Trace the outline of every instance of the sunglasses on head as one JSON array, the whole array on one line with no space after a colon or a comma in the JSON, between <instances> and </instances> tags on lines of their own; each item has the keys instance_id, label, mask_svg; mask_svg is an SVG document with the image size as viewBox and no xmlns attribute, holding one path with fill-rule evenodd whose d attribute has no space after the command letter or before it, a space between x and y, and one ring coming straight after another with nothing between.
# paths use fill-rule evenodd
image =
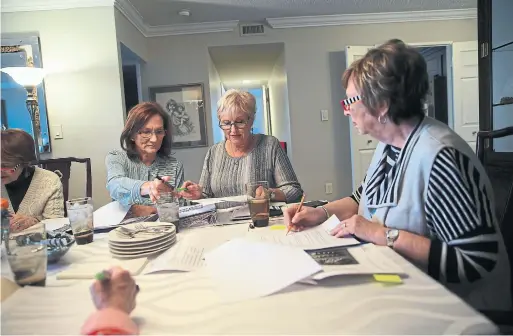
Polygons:
<instances>
[{"instance_id":1,"label":"sunglasses on head","mask_svg":"<svg viewBox=\"0 0 513 336\"><path fill-rule=\"evenodd\" d=\"M345 111L349 111L350 109L350 105L351 105L361 100L361 96L358 95L356 96L345 99L340 102L341 104L342 109Z\"/></svg>"}]
</instances>

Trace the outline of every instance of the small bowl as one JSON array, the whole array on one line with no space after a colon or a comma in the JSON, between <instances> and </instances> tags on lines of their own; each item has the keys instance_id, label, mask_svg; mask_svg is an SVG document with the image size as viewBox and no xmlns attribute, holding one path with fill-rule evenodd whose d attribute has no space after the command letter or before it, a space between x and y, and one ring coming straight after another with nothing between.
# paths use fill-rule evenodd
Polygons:
<instances>
[{"instance_id":1,"label":"small bowl","mask_svg":"<svg viewBox=\"0 0 513 336\"><path fill-rule=\"evenodd\" d=\"M48 257L47 262L50 264L58 262L69 250L75 242L75 238L71 235L60 230L53 231L47 231L47 240L50 242L47 246L47 253Z\"/></svg>"}]
</instances>

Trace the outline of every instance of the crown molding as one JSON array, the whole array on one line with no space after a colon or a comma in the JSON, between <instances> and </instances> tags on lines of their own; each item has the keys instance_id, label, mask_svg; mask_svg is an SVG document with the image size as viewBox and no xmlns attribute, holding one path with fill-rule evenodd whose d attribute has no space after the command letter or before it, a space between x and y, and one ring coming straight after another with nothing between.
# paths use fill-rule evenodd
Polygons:
<instances>
[{"instance_id":1,"label":"crown molding","mask_svg":"<svg viewBox=\"0 0 513 336\"><path fill-rule=\"evenodd\" d=\"M148 27L144 22L143 18L139 11L134 7L130 1L126 0L114 0L114 7L120 11L125 17L129 21L147 38L146 34Z\"/></svg>"},{"instance_id":2,"label":"crown molding","mask_svg":"<svg viewBox=\"0 0 513 336\"><path fill-rule=\"evenodd\" d=\"M23 12L32 11L55 10L95 7L104 7L113 6L115 0L1 0L1 12Z\"/></svg>"},{"instance_id":3,"label":"crown molding","mask_svg":"<svg viewBox=\"0 0 513 336\"><path fill-rule=\"evenodd\" d=\"M290 28L313 27L364 24L387 23L426 21L455 20L460 19L473 19L477 18L477 8L469 9L443 10L420 11L400 12L373 13L355 14L327 15L294 17L272 18L268 18L267 21L272 28Z\"/></svg>"},{"instance_id":4,"label":"crown molding","mask_svg":"<svg viewBox=\"0 0 513 336\"><path fill-rule=\"evenodd\" d=\"M173 35L178 35L195 34L206 33L229 32L233 31L239 24L239 20L234 20L230 21L225 21L202 23L177 24L162 26L146 26L146 30L145 37L157 37Z\"/></svg>"}]
</instances>

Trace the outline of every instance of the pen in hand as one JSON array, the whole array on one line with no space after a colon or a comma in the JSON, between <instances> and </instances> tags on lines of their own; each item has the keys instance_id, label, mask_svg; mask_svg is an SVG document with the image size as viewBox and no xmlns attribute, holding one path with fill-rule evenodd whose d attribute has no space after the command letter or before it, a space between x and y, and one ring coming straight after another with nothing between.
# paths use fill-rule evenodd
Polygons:
<instances>
[{"instance_id":1,"label":"pen in hand","mask_svg":"<svg viewBox=\"0 0 513 336\"><path fill-rule=\"evenodd\" d=\"M305 194L303 194L303 195L300 202L299 207L297 208L295 213L294 216L301 211L305 198ZM288 235L292 227L292 225L288 226L288 227L286 235ZM292 220L293 216L291 219Z\"/></svg>"},{"instance_id":2,"label":"pen in hand","mask_svg":"<svg viewBox=\"0 0 513 336\"><path fill-rule=\"evenodd\" d=\"M183 191L188 191L188 189L186 188L176 188L168 183L169 182L164 181L159 175L156 175L156 179L157 179L171 186L174 190L178 192Z\"/></svg>"},{"instance_id":3,"label":"pen in hand","mask_svg":"<svg viewBox=\"0 0 513 336\"><path fill-rule=\"evenodd\" d=\"M95 279L99 281L103 284L108 284L111 278L111 275L109 271L103 270L103 271L98 273L95 275ZM136 291L139 292L140 290L140 288L137 284L136 286Z\"/></svg>"}]
</instances>

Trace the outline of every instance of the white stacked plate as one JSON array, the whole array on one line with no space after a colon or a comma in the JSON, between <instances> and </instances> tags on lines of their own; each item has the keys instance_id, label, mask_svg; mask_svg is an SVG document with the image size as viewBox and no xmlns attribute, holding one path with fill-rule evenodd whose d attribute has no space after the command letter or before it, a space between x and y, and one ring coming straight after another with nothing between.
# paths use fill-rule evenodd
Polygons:
<instances>
[{"instance_id":1,"label":"white stacked plate","mask_svg":"<svg viewBox=\"0 0 513 336\"><path fill-rule=\"evenodd\" d=\"M108 235L109 241L109 248L113 257L121 259L132 259L150 256L164 251L170 248L176 241L176 229L174 225L170 223L158 222L139 222L141 223L128 224L110 231Z\"/></svg>"}]
</instances>

